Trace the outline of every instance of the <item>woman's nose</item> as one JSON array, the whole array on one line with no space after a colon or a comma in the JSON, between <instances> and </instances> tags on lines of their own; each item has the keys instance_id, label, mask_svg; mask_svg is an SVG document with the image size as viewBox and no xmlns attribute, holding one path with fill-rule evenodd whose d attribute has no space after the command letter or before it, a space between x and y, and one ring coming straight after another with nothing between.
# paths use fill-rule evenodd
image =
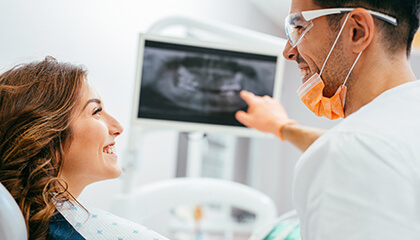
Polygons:
<instances>
[{"instance_id":1,"label":"woman's nose","mask_svg":"<svg viewBox=\"0 0 420 240\"><path fill-rule=\"evenodd\" d=\"M108 124L109 134L112 135L116 136L120 135L123 131L124 129L120 123L113 117L109 115L108 118Z\"/></svg>"}]
</instances>

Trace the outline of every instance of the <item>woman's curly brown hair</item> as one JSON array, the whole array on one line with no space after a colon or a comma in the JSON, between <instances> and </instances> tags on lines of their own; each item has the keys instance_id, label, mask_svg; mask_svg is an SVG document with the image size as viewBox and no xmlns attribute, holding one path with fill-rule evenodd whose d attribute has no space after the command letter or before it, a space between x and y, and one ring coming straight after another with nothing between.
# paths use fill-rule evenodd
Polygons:
<instances>
[{"instance_id":1,"label":"woman's curly brown hair","mask_svg":"<svg viewBox=\"0 0 420 240\"><path fill-rule=\"evenodd\" d=\"M54 201L67 201L71 196L66 190L65 182L58 178L61 170L63 158L63 147L65 142L70 140L71 136L69 127L71 115L77 104L81 94L82 88L86 81L86 71L81 67L66 63L60 63L51 57L46 57L43 61L20 65L14 67L0 76L0 181L9 191L13 196L21 209L28 228L29 239L45 239L48 233L49 220L55 213Z\"/></svg>"}]
</instances>

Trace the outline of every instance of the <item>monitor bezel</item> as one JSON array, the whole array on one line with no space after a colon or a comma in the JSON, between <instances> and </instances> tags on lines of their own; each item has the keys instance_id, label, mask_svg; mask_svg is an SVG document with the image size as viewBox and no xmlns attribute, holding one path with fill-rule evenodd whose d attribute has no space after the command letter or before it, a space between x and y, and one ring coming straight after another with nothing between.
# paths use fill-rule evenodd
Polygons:
<instances>
[{"instance_id":1,"label":"monitor bezel","mask_svg":"<svg viewBox=\"0 0 420 240\"><path fill-rule=\"evenodd\" d=\"M151 119L138 117L138 113L140 105L140 92L143 63L143 56L146 40L191 46L217 49L231 51L272 56L277 57L276 70L273 91L273 98L280 101L284 72L285 59L282 56L281 49L267 49L263 47L259 48L253 46L251 47L239 44L226 44L215 42L208 42L195 39L185 38L180 38L149 34L139 34L137 58L136 71L134 90L132 113L131 122L131 126L150 129L163 130L163 129L180 131L181 132L197 132L221 134L230 134L242 137L268 137L272 135L249 128L241 126L221 125L217 124L189 122L169 120Z\"/></svg>"}]
</instances>

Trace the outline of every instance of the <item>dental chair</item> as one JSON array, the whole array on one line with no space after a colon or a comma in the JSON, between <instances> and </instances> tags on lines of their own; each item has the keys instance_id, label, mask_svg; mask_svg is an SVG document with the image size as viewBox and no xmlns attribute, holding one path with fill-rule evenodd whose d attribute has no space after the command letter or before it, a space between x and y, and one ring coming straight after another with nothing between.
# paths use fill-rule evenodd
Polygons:
<instances>
[{"instance_id":1,"label":"dental chair","mask_svg":"<svg viewBox=\"0 0 420 240\"><path fill-rule=\"evenodd\" d=\"M278 217L270 223L265 225L253 232L252 236L247 240L301 240L299 222L298 216L296 210L292 210L285 213Z\"/></svg>"},{"instance_id":2,"label":"dental chair","mask_svg":"<svg viewBox=\"0 0 420 240\"><path fill-rule=\"evenodd\" d=\"M150 225L149 219L157 216L160 222L171 222L168 214L163 214L169 212L173 215L180 212L178 215L182 215L182 210L179 206L224 206L226 218L211 214L213 209L203 207L203 221L195 225L191 225L192 218L189 222L185 221L180 224L172 224L172 230L177 227L181 231L185 231L189 227L190 230L195 231L196 236L192 238L184 236L175 238L173 234L171 239L208 239L210 238L197 235L197 232L219 232L223 233L214 239L238 239L238 228L243 236L246 230L250 234L244 237L246 240L254 230L266 225L276 219L277 215L277 209L273 201L265 194L257 190L245 185L231 181L211 178L175 178L167 180L153 183L141 186L133 192L131 198L132 202L129 216L123 216L132 220L153 228L154 230L162 233L162 231ZM237 223L232 217L231 207L247 212L252 213L252 219L244 223Z\"/></svg>"},{"instance_id":3,"label":"dental chair","mask_svg":"<svg viewBox=\"0 0 420 240\"><path fill-rule=\"evenodd\" d=\"M22 213L15 200L6 188L0 183L0 240L28 240L26 225Z\"/></svg>"}]
</instances>

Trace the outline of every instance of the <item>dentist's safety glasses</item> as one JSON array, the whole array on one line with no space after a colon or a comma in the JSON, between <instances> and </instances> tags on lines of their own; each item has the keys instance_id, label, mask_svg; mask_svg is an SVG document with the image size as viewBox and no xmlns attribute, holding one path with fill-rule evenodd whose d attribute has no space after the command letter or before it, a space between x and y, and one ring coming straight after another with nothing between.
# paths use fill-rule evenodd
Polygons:
<instances>
[{"instance_id":1,"label":"dentist's safety glasses","mask_svg":"<svg viewBox=\"0 0 420 240\"><path fill-rule=\"evenodd\" d=\"M288 40L292 47L292 48L296 47L305 34L314 26L312 20L322 16L338 14L350 12L356 8L330 8L328 9L323 9L307 11L293 13L287 16L285 20L285 29ZM389 23L397 27L397 19L395 18L379 12L368 10L371 15Z\"/></svg>"}]
</instances>

